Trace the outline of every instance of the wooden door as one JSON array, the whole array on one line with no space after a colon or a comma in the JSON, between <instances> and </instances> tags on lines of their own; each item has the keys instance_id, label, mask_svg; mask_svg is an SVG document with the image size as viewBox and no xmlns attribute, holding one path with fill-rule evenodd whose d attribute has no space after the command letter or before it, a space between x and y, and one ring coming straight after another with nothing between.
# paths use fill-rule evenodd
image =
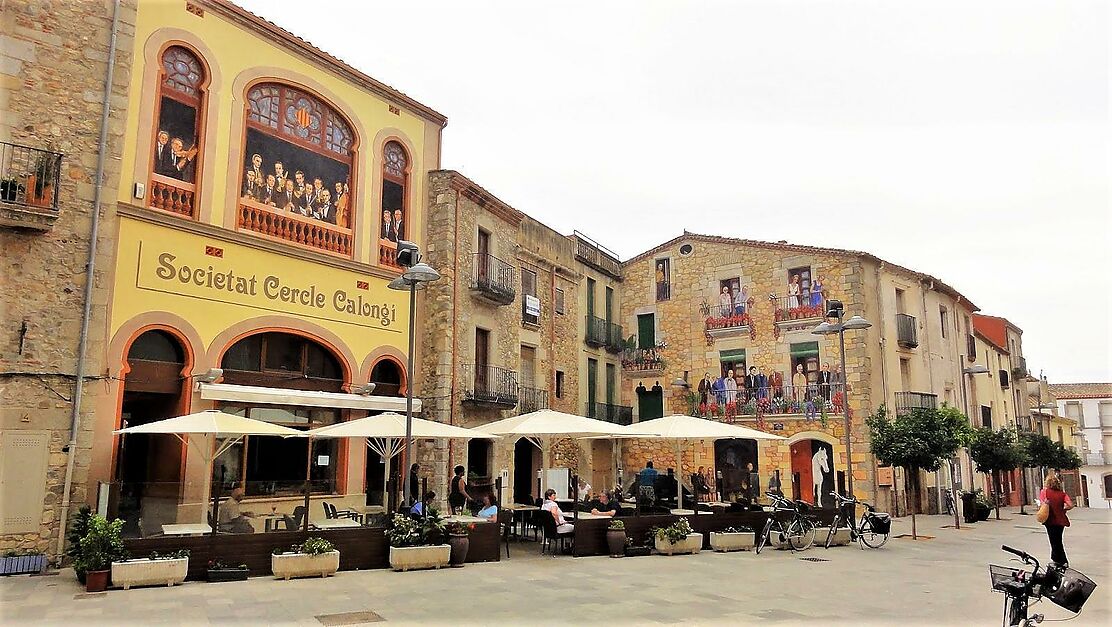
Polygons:
<instances>
[{"instance_id":1,"label":"wooden door","mask_svg":"<svg viewBox=\"0 0 1112 627\"><path fill-rule=\"evenodd\" d=\"M478 258L475 262L478 264L477 275L480 281L489 282L491 275L491 270L492 264L489 256L490 252L490 233L479 229L478 236Z\"/></svg>"},{"instance_id":2,"label":"wooden door","mask_svg":"<svg viewBox=\"0 0 1112 627\"><path fill-rule=\"evenodd\" d=\"M489 331L482 329L476 329L475 338L475 389L478 391L489 391L491 382L488 371L489 341Z\"/></svg>"},{"instance_id":3,"label":"wooden door","mask_svg":"<svg viewBox=\"0 0 1112 627\"><path fill-rule=\"evenodd\" d=\"M814 498L812 488L812 473L811 469L812 457L812 440L801 440L791 445L791 466L794 491L798 491L794 497L813 504Z\"/></svg>"}]
</instances>

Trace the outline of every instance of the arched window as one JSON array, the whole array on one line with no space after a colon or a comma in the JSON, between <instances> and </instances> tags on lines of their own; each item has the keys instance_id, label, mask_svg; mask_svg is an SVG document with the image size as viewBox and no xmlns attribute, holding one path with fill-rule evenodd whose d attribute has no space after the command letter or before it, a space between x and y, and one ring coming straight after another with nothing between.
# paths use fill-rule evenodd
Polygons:
<instances>
[{"instance_id":1,"label":"arched window","mask_svg":"<svg viewBox=\"0 0 1112 627\"><path fill-rule=\"evenodd\" d=\"M383 151L383 160L381 206L380 262L387 265L396 266L397 241L406 240L408 235L407 187L409 167L408 155L398 141L390 141L385 144Z\"/></svg>"},{"instance_id":2,"label":"arched window","mask_svg":"<svg viewBox=\"0 0 1112 627\"><path fill-rule=\"evenodd\" d=\"M156 108L157 126L154 130L154 145L151 157L151 178L148 197L150 206L192 218L196 217L197 178L202 142L204 87L208 79L202 62L191 50L179 45L167 47L162 56Z\"/></svg>"},{"instance_id":3,"label":"arched window","mask_svg":"<svg viewBox=\"0 0 1112 627\"><path fill-rule=\"evenodd\" d=\"M376 387L374 393L380 396L387 396L396 397L400 396L403 382L402 369L393 361L389 359L381 359L372 369L370 376L370 382L375 383Z\"/></svg>"},{"instance_id":4,"label":"arched window","mask_svg":"<svg viewBox=\"0 0 1112 627\"><path fill-rule=\"evenodd\" d=\"M237 226L270 237L344 256L351 256L353 251L353 176L355 138L350 125L336 110L315 96L295 87L274 83L261 83L248 89L245 108L246 128Z\"/></svg>"},{"instance_id":5,"label":"arched window","mask_svg":"<svg viewBox=\"0 0 1112 627\"><path fill-rule=\"evenodd\" d=\"M335 490L341 443L333 439L313 440L311 451L305 438L248 437L220 455L213 467L213 482L223 481L225 491L242 486L248 496L295 495L304 489L306 455L311 461L310 489L317 493L331 493ZM267 332L244 337L228 348L221 360L225 383L276 388L338 392L342 389L344 375L340 359L327 347L313 340L289 333ZM226 412L306 431L341 421L341 410L325 407L236 402L223 404L218 408Z\"/></svg>"}]
</instances>

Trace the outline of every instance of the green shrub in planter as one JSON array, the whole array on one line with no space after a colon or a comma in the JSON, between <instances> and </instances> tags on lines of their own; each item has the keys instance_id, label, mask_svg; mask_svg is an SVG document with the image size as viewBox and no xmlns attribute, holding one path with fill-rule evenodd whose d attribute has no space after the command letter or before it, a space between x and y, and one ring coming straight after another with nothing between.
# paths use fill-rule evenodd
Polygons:
<instances>
[{"instance_id":1,"label":"green shrub in planter","mask_svg":"<svg viewBox=\"0 0 1112 627\"><path fill-rule=\"evenodd\" d=\"M85 583L85 569L78 564L78 559L81 553L80 544L81 539L87 534L89 527L89 521L92 516L91 508L87 505L82 505L70 520L67 530L67 543L66 556L73 564L77 578L80 582Z\"/></svg>"}]
</instances>

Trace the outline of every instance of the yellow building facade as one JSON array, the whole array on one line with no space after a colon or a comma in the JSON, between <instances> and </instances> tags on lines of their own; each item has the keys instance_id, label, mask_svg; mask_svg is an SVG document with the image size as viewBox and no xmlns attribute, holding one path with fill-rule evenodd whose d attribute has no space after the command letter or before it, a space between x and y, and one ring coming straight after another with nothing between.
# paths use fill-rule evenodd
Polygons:
<instances>
[{"instance_id":1,"label":"yellow building facade","mask_svg":"<svg viewBox=\"0 0 1112 627\"><path fill-rule=\"evenodd\" d=\"M355 508L382 499L384 466L360 443L314 442L247 437L216 458L212 482L205 479L210 444L192 439L185 445L172 436L116 436L118 428L212 408L304 430L381 411L404 409L409 309L409 295L386 288L400 270L396 260L399 242L423 243L427 173L438 167L443 116L246 11L222 0L184 3L140 2L137 14L127 118L113 237L115 252L107 326L108 391L97 410L90 478L107 484L109 507L145 535L165 524L199 522L211 488L246 490L245 509L288 514L299 501L308 463L313 498ZM314 520L324 511L314 503L309 513Z\"/></svg>"}]
</instances>

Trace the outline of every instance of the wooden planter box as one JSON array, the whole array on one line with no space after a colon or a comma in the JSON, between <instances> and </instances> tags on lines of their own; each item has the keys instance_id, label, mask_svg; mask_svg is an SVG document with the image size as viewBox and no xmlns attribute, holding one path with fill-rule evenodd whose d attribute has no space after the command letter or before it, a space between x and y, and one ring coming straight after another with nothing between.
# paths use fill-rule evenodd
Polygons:
<instances>
[{"instance_id":1,"label":"wooden planter box","mask_svg":"<svg viewBox=\"0 0 1112 627\"><path fill-rule=\"evenodd\" d=\"M389 554L389 562L392 569L403 572L410 570L434 568L438 569L449 564L451 552L451 545L440 545L409 547L390 547Z\"/></svg>"},{"instance_id":2,"label":"wooden planter box","mask_svg":"<svg viewBox=\"0 0 1112 627\"><path fill-rule=\"evenodd\" d=\"M703 542L703 537L701 533L691 533L686 536L686 538L674 544L670 543L667 539L655 538L655 549L660 553L665 555L686 554L694 554L700 552Z\"/></svg>"},{"instance_id":3,"label":"wooden planter box","mask_svg":"<svg viewBox=\"0 0 1112 627\"><path fill-rule=\"evenodd\" d=\"M159 585L173 586L184 581L187 574L189 557L169 559L139 559L120 562L111 562L111 580L113 585L127 590L132 586Z\"/></svg>"},{"instance_id":4,"label":"wooden planter box","mask_svg":"<svg viewBox=\"0 0 1112 627\"><path fill-rule=\"evenodd\" d=\"M831 546L838 546L849 545L851 542L851 532L849 528L838 528L831 543ZM829 533L829 527L817 527L815 544L824 544Z\"/></svg>"},{"instance_id":5,"label":"wooden planter box","mask_svg":"<svg viewBox=\"0 0 1112 627\"><path fill-rule=\"evenodd\" d=\"M0 575L23 574L31 574L43 572L47 565L47 557L44 555L26 555L18 556L4 557L0 558Z\"/></svg>"},{"instance_id":6,"label":"wooden planter box","mask_svg":"<svg viewBox=\"0 0 1112 627\"><path fill-rule=\"evenodd\" d=\"M720 552L726 552L744 550L752 550L755 545L755 532L749 532L731 533L715 532L711 532L709 540L711 548L715 551Z\"/></svg>"},{"instance_id":7,"label":"wooden planter box","mask_svg":"<svg viewBox=\"0 0 1112 627\"><path fill-rule=\"evenodd\" d=\"M299 553L272 554L272 571L275 577L287 580L291 578L319 576L324 577L335 575L339 567L339 550L334 550L320 555L314 555Z\"/></svg>"}]
</instances>

